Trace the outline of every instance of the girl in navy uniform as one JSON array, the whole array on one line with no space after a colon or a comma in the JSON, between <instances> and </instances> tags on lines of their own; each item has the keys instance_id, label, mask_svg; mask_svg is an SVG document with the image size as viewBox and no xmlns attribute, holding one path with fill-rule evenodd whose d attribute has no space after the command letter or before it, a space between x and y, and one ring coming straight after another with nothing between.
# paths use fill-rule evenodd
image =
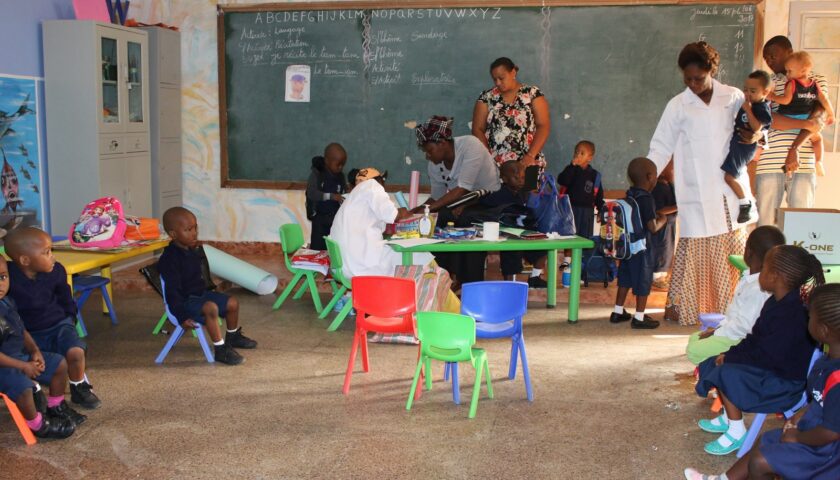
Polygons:
<instances>
[{"instance_id":1,"label":"girl in navy uniform","mask_svg":"<svg viewBox=\"0 0 840 480\"><path fill-rule=\"evenodd\" d=\"M716 387L725 411L715 419L701 419L698 426L704 431L723 434L717 439L705 445L705 452L715 455L725 455L739 449L747 436L742 411L771 413L783 411L795 405L801 398L814 345L808 331L808 315L802 299L802 292L824 283L822 265L814 256L800 247L789 245L780 245L767 252L759 279L761 289L771 293L751 331L744 340L718 356L707 359L699 365L699 379L695 391L704 399L711 389Z\"/></svg>"},{"instance_id":2,"label":"girl in navy uniform","mask_svg":"<svg viewBox=\"0 0 840 480\"><path fill-rule=\"evenodd\" d=\"M748 454L741 458L724 475L703 475L693 469L685 469L686 480L736 480L772 476L776 475L786 479L830 480L840 478L840 284L828 284L815 289L809 299L809 316L808 331L818 342L829 346L829 354L815 363L808 378L807 389L809 404L786 422L783 428L766 432Z\"/></svg>"}]
</instances>

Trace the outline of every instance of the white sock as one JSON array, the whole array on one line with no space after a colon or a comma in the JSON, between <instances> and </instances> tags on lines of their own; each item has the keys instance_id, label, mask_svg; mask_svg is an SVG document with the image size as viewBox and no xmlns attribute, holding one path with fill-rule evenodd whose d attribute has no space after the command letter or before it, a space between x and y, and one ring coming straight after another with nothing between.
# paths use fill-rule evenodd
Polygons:
<instances>
[{"instance_id":1,"label":"white sock","mask_svg":"<svg viewBox=\"0 0 840 480\"><path fill-rule=\"evenodd\" d=\"M644 319L644 310L640 312L638 311L636 311L633 318L639 321L643 321Z\"/></svg>"},{"instance_id":2,"label":"white sock","mask_svg":"<svg viewBox=\"0 0 840 480\"><path fill-rule=\"evenodd\" d=\"M722 413L722 414L717 417L716 417L710 421L711 424L716 425L724 425L729 423L729 421L725 413Z\"/></svg>"},{"instance_id":3,"label":"white sock","mask_svg":"<svg viewBox=\"0 0 840 480\"><path fill-rule=\"evenodd\" d=\"M653 277L654 281L655 280L666 277L667 276L667 272L654 272Z\"/></svg>"},{"instance_id":4,"label":"white sock","mask_svg":"<svg viewBox=\"0 0 840 480\"><path fill-rule=\"evenodd\" d=\"M743 198L745 199L739 199L739 205L750 205L751 202L750 201L748 198Z\"/></svg>"},{"instance_id":5,"label":"white sock","mask_svg":"<svg viewBox=\"0 0 840 480\"><path fill-rule=\"evenodd\" d=\"M716 441L723 447L727 447L731 446L733 442L728 438L731 437L737 440L741 439L746 434L746 430L743 418L740 420L729 420L729 427L726 434L720 436Z\"/></svg>"},{"instance_id":6,"label":"white sock","mask_svg":"<svg viewBox=\"0 0 840 480\"><path fill-rule=\"evenodd\" d=\"M221 346L225 344L224 339L222 339L217 342L213 342L213 345L216 346Z\"/></svg>"},{"instance_id":7,"label":"white sock","mask_svg":"<svg viewBox=\"0 0 840 480\"><path fill-rule=\"evenodd\" d=\"M570 265L571 263L571 257L564 257L564 262Z\"/></svg>"},{"instance_id":8,"label":"white sock","mask_svg":"<svg viewBox=\"0 0 840 480\"><path fill-rule=\"evenodd\" d=\"M233 330L227 329L226 328L226 332L229 333L234 333L238 331L238 328Z\"/></svg>"},{"instance_id":9,"label":"white sock","mask_svg":"<svg viewBox=\"0 0 840 480\"><path fill-rule=\"evenodd\" d=\"M624 310L624 309L623 305L615 305L614 308L614 313L619 314L623 314Z\"/></svg>"},{"instance_id":10,"label":"white sock","mask_svg":"<svg viewBox=\"0 0 840 480\"><path fill-rule=\"evenodd\" d=\"M684 475L687 480L728 480L724 472L721 476L715 475L705 475L701 473L695 469L691 468L684 469Z\"/></svg>"},{"instance_id":11,"label":"white sock","mask_svg":"<svg viewBox=\"0 0 840 480\"><path fill-rule=\"evenodd\" d=\"M35 381L34 388L34 392L38 393L42 389L40 384L36 382Z\"/></svg>"},{"instance_id":12,"label":"white sock","mask_svg":"<svg viewBox=\"0 0 840 480\"><path fill-rule=\"evenodd\" d=\"M539 277L542 272L542 269L534 268L532 268L531 275L529 275L533 278L534 277Z\"/></svg>"},{"instance_id":13,"label":"white sock","mask_svg":"<svg viewBox=\"0 0 840 480\"><path fill-rule=\"evenodd\" d=\"M70 384L72 385L76 385L77 386L83 383L85 383L85 380L83 376L83 379L78 381L73 381L68 379Z\"/></svg>"}]
</instances>

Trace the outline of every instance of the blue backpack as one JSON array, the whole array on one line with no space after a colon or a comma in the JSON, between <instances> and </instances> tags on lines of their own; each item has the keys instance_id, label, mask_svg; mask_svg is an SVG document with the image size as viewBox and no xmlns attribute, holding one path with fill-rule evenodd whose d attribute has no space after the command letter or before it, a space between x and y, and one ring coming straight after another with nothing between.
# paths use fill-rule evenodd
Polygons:
<instances>
[{"instance_id":1,"label":"blue backpack","mask_svg":"<svg viewBox=\"0 0 840 480\"><path fill-rule=\"evenodd\" d=\"M621 260L625 260L642 251L647 250L645 229L642 223L637 202L633 197L629 196L621 200L606 202L600 213L600 250L605 257Z\"/></svg>"}]
</instances>

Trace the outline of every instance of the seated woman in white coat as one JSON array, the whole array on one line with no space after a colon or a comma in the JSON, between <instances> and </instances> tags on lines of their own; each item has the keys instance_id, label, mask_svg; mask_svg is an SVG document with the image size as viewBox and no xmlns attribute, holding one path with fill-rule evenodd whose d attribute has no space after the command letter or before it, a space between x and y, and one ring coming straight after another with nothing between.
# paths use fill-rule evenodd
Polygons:
<instances>
[{"instance_id":1,"label":"seated woman in white coat","mask_svg":"<svg viewBox=\"0 0 840 480\"><path fill-rule=\"evenodd\" d=\"M406 218L412 214L405 209L396 207L383 187L384 177L376 168L362 168L356 176L355 186L342 204L335 216L330 234L330 238L337 242L341 248L344 274L349 278L359 275L393 276L395 267L402 264L402 255L391 249L383 238L383 233L387 224ZM415 265L425 265L433 262L433 256L429 253L414 253L413 258Z\"/></svg>"}]
</instances>

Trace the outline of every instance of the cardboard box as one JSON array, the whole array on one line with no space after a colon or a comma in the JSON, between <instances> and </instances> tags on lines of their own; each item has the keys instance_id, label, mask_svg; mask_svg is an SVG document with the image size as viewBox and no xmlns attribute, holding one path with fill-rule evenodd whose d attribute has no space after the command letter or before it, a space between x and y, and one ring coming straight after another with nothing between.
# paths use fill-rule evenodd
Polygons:
<instances>
[{"instance_id":1,"label":"cardboard box","mask_svg":"<svg viewBox=\"0 0 840 480\"><path fill-rule=\"evenodd\" d=\"M784 233L788 243L800 246L812 253L825 265L840 265L840 210L834 209L819 209L779 208L778 213L778 224Z\"/></svg>"}]
</instances>

